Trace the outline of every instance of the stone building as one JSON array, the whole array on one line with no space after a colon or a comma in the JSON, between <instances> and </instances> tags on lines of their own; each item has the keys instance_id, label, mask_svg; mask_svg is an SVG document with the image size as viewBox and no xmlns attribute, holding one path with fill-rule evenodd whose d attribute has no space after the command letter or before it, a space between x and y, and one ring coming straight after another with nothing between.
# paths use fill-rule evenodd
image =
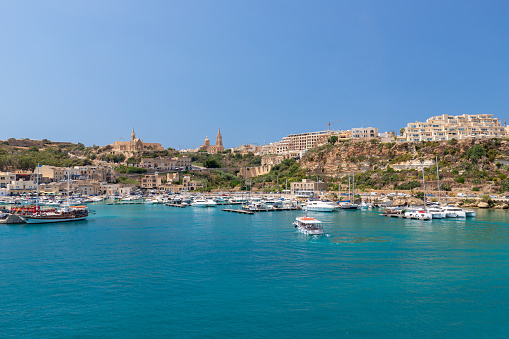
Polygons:
<instances>
[{"instance_id":1,"label":"stone building","mask_svg":"<svg viewBox=\"0 0 509 339\"><path fill-rule=\"evenodd\" d=\"M216 137L216 143L215 145L211 145L208 137L207 135L204 141L204 144L200 146L197 150L198 151L206 151L209 153L213 153L213 154L224 151L223 141L222 140L222 136L219 127L218 132L218 133Z\"/></svg>"},{"instance_id":2,"label":"stone building","mask_svg":"<svg viewBox=\"0 0 509 339\"><path fill-rule=\"evenodd\" d=\"M160 170L187 170L191 169L191 157L172 157L174 158L166 157L159 157L157 158L141 158L140 167L145 168L154 168Z\"/></svg>"},{"instance_id":3,"label":"stone building","mask_svg":"<svg viewBox=\"0 0 509 339\"><path fill-rule=\"evenodd\" d=\"M315 196L319 195L321 191L327 190L327 184L322 182L316 182L312 180L308 179L303 179L302 182L293 182L290 184L291 190L292 195L304 197Z\"/></svg>"},{"instance_id":4,"label":"stone building","mask_svg":"<svg viewBox=\"0 0 509 339\"><path fill-rule=\"evenodd\" d=\"M160 143L145 143L141 138L137 138L133 128L131 135L131 141L115 141L113 145L113 151L121 153L126 152L136 153L145 151L150 150L164 150Z\"/></svg>"}]
</instances>

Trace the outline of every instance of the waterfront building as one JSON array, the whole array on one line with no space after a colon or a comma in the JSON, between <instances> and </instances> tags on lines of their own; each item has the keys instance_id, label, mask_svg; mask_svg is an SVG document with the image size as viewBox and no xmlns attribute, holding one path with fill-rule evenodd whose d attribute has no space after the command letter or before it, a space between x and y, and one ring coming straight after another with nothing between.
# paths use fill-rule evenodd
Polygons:
<instances>
[{"instance_id":1,"label":"waterfront building","mask_svg":"<svg viewBox=\"0 0 509 339\"><path fill-rule=\"evenodd\" d=\"M156 175L146 175L140 180L140 184L141 188L148 189L156 189L161 186L162 182L161 178L159 175L155 174Z\"/></svg>"},{"instance_id":2,"label":"waterfront building","mask_svg":"<svg viewBox=\"0 0 509 339\"><path fill-rule=\"evenodd\" d=\"M101 187L102 194L105 194L109 196L116 196L129 195L134 187L128 185L122 184L102 184Z\"/></svg>"},{"instance_id":3,"label":"waterfront building","mask_svg":"<svg viewBox=\"0 0 509 339\"><path fill-rule=\"evenodd\" d=\"M137 153L150 150L164 150L160 143L145 143L141 138L137 138L133 128L131 135L131 141L115 141L112 146L114 152L122 153L125 152Z\"/></svg>"},{"instance_id":4,"label":"waterfront building","mask_svg":"<svg viewBox=\"0 0 509 339\"><path fill-rule=\"evenodd\" d=\"M58 181L66 181L69 174L71 180L83 180L92 179L101 182L115 182L117 175L112 167L108 166L76 166L72 168L43 165L39 167L39 172L41 183L48 183ZM35 168L33 172L33 177L36 179L37 168Z\"/></svg>"},{"instance_id":5,"label":"waterfront building","mask_svg":"<svg viewBox=\"0 0 509 339\"><path fill-rule=\"evenodd\" d=\"M19 180L15 181L12 181L11 183L7 185L8 193L10 195L15 195L23 193L30 193L35 192L37 188L37 184L34 181L30 180Z\"/></svg>"},{"instance_id":6,"label":"waterfront building","mask_svg":"<svg viewBox=\"0 0 509 339\"><path fill-rule=\"evenodd\" d=\"M431 117L424 122L416 122L410 123L405 127L403 135L397 138L398 141L434 141L456 139L489 138L498 138L506 136L506 128L502 126L501 122L498 118L493 118L493 114L480 114L474 115L466 114L454 116L443 114L444 115Z\"/></svg>"},{"instance_id":7,"label":"waterfront building","mask_svg":"<svg viewBox=\"0 0 509 339\"><path fill-rule=\"evenodd\" d=\"M291 182L290 187L291 194L295 196L300 197L318 196L321 191L327 190L327 183L322 182L318 182L308 179L303 179L302 182Z\"/></svg>"},{"instance_id":8,"label":"waterfront building","mask_svg":"<svg viewBox=\"0 0 509 339\"><path fill-rule=\"evenodd\" d=\"M223 141L222 140L222 136L219 127L218 132L218 133L216 137L216 143L215 145L211 145L208 137L207 135L204 141L204 144L199 147L196 151L207 151L207 153L215 154L216 153L224 151Z\"/></svg>"},{"instance_id":9,"label":"waterfront building","mask_svg":"<svg viewBox=\"0 0 509 339\"><path fill-rule=\"evenodd\" d=\"M8 172L0 172L0 188L7 188L10 183L16 180L16 176L14 173Z\"/></svg>"},{"instance_id":10,"label":"waterfront building","mask_svg":"<svg viewBox=\"0 0 509 339\"><path fill-rule=\"evenodd\" d=\"M190 176L184 176L182 182L183 190L186 191L192 191L203 188L204 186L202 182L194 180L193 179L192 181Z\"/></svg>"}]
</instances>

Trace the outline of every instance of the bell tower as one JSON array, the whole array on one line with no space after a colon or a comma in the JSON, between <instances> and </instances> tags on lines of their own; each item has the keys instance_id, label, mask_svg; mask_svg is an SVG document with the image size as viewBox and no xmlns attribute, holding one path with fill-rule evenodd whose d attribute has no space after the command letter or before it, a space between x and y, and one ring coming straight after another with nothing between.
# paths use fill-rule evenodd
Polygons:
<instances>
[{"instance_id":1,"label":"bell tower","mask_svg":"<svg viewBox=\"0 0 509 339\"><path fill-rule=\"evenodd\" d=\"M218 133L216 139L216 146L221 147L223 147L222 136L220 131L220 127L218 130Z\"/></svg>"},{"instance_id":2,"label":"bell tower","mask_svg":"<svg viewBox=\"0 0 509 339\"><path fill-rule=\"evenodd\" d=\"M136 137L134 130L134 127L133 127L131 135L131 141L133 141L137 138Z\"/></svg>"}]
</instances>

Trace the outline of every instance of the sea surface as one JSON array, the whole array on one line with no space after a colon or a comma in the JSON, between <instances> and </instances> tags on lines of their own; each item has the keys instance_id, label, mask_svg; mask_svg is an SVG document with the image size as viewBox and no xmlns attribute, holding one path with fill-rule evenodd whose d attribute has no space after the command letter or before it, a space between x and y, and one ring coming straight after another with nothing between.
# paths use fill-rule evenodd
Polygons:
<instances>
[{"instance_id":1,"label":"sea surface","mask_svg":"<svg viewBox=\"0 0 509 339\"><path fill-rule=\"evenodd\" d=\"M292 224L299 211L273 212L244 215L224 212L219 208L176 208L159 205L112 206L98 204L89 206L97 212L86 221L60 224L0 226L0 337L46 337L57 338L80 337L128 338L142 337L201 338L363 338L368 337L437 338L500 338L509 336L509 215L507 211L478 210L478 218L465 220L426 221L391 219L380 216L378 211L342 211L335 213L309 213L324 222L326 236L310 237L297 232Z\"/></svg>"}]
</instances>

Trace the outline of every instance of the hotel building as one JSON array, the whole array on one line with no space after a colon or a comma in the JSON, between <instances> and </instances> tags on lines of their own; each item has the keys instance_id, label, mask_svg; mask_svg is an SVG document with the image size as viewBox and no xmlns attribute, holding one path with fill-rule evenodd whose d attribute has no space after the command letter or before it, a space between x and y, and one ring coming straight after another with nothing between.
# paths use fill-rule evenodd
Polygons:
<instances>
[{"instance_id":1,"label":"hotel building","mask_svg":"<svg viewBox=\"0 0 509 339\"><path fill-rule=\"evenodd\" d=\"M417 122L409 123L405 129L403 136L398 136L398 141L434 141L456 139L487 138L498 138L506 136L506 128L503 127L500 120L496 118L492 118L494 114L484 114L472 115L466 114L455 116L445 115L431 117L424 122Z\"/></svg>"}]
</instances>

